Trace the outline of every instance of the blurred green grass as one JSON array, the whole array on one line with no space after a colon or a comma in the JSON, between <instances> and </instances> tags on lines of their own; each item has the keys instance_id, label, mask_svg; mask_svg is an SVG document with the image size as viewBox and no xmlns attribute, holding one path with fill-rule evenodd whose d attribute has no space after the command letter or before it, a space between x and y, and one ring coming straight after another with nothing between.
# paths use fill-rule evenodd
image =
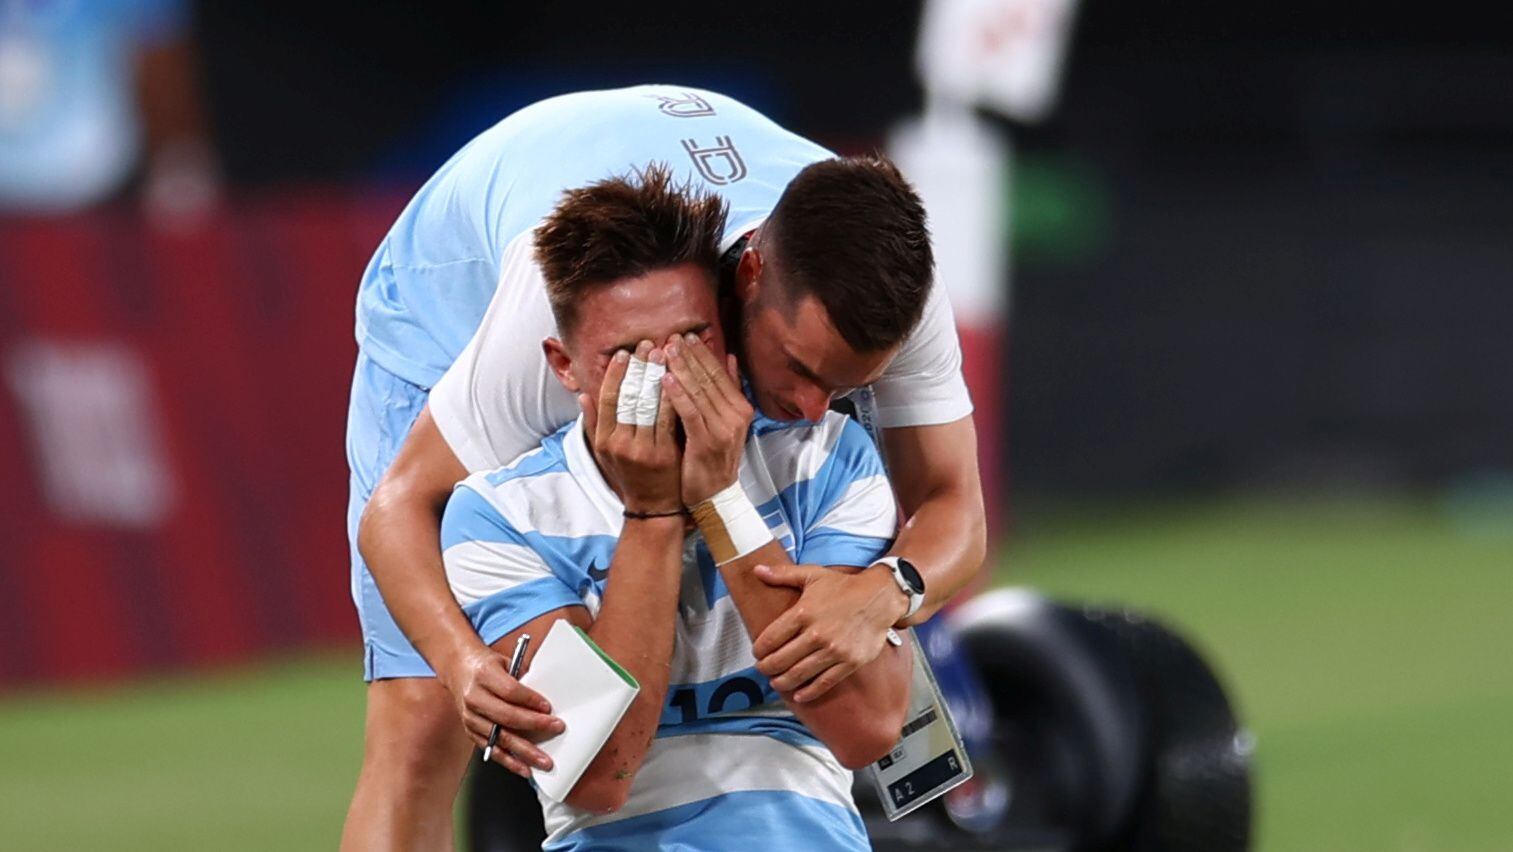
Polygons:
<instances>
[{"instance_id":1,"label":"blurred green grass","mask_svg":"<svg viewBox=\"0 0 1513 852\"><path fill-rule=\"evenodd\" d=\"M252 850L335 849L360 756L363 710L360 658L355 650L338 658L327 655L207 676L155 682L110 691L58 692L9 699L0 703L0 845L6 850Z\"/></svg>"},{"instance_id":2,"label":"blurred green grass","mask_svg":"<svg viewBox=\"0 0 1513 852\"><path fill-rule=\"evenodd\" d=\"M1499 850L1513 848L1513 810L1505 806L1513 781L1513 670L1506 656L1513 650L1513 524L1465 527L1432 500L1371 498L1308 500L1274 498L1124 506L1030 508L1024 511L994 578L1086 602L1125 602L1148 609L1191 636L1222 669L1258 742L1260 850ZM5 849L331 849L336 843L360 753L362 693L356 650L217 674L94 691L50 691L0 700L0 844Z\"/></svg>"}]
</instances>

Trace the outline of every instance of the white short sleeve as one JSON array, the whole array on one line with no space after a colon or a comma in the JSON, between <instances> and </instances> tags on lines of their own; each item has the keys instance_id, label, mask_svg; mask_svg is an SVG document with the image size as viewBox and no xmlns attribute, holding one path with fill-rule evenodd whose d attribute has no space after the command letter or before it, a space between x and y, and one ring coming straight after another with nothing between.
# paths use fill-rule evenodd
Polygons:
<instances>
[{"instance_id":1,"label":"white short sleeve","mask_svg":"<svg viewBox=\"0 0 1513 852\"><path fill-rule=\"evenodd\" d=\"M943 288L938 283L931 288L920 322L882 376L873 386L879 426L886 428L933 425L953 422L971 414L973 407L961 370L962 356L953 313Z\"/></svg>"},{"instance_id":2,"label":"white short sleeve","mask_svg":"<svg viewBox=\"0 0 1513 852\"><path fill-rule=\"evenodd\" d=\"M579 413L575 398L552 376L541 348L543 339L557 334L542 273L533 256L534 229L527 229L508 244L502 258L500 279L478 330L453 364L429 393L430 412L444 440L470 473L498 468L533 448Z\"/></svg>"}]
</instances>

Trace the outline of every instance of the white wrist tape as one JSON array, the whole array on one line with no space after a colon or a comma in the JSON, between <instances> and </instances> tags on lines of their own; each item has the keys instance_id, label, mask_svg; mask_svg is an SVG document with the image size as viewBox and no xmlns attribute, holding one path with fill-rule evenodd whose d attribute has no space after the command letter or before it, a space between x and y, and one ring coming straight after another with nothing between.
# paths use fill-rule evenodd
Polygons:
<instances>
[{"instance_id":1,"label":"white wrist tape","mask_svg":"<svg viewBox=\"0 0 1513 852\"><path fill-rule=\"evenodd\" d=\"M772 533L737 481L691 509L696 524L703 535L717 566L736 560L759 549L773 539Z\"/></svg>"},{"instance_id":2,"label":"white wrist tape","mask_svg":"<svg viewBox=\"0 0 1513 852\"><path fill-rule=\"evenodd\" d=\"M616 412L616 419L618 423L649 427L655 425L661 400L660 381L666 371L665 365L651 362L632 356L628 364L619 389Z\"/></svg>"}]
</instances>

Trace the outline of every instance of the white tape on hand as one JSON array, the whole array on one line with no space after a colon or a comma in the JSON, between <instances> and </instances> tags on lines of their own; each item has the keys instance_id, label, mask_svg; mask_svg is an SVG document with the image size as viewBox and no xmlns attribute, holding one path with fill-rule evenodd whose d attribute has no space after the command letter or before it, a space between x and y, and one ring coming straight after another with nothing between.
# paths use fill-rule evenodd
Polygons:
<instances>
[{"instance_id":1,"label":"white tape on hand","mask_svg":"<svg viewBox=\"0 0 1513 852\"><path fill-rule=\"evenodd\" d=\"M650 427L655 425L659 411L661 397L660 382L666 371L666 365L650 361L646 365L638 402L635 413L635 424L641 427Z\"/></svg>"},{"instance_id":2,"label":"white tape on hand","mask_svg":"<svg viewBox=\"0 0 1513 852\"><path fill-rule=\"evenodd\" d=\"M616 413L617 422L623 424L635 424L637 420L637 411L647 366L647 362L633 355L629 361L619 389Z\"/></svg>"}]
</instances>

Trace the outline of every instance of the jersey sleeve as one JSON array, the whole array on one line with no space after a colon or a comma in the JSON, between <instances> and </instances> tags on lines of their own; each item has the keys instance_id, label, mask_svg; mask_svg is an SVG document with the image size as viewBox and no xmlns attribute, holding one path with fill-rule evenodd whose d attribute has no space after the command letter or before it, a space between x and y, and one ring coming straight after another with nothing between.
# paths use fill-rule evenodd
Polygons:
<instances>
[{"instance_id":1,"label":"jersey sleeve","mask_svg":"<svg viewBox=\"0 0 1513 852\"><path fill-rule=\"evenodd\" d=\"M878 451L864 429L854 420L831 414L844 422L829 456L805 493L805 505L799 510L805 527L802 542L795 559L804 564L862 566L869 565L887 551L896 533L898 520L896 503Z\"/></svg>"},{"instance_id":2,"label":"jersey sleeve","mask_svg":"<svg viewBox=\"0 0 1513 852\"><path fill-rule=\"evenodd\" d=\"M547 298L544 278L533 256L533 229L529 229L510 242L502 257L500 280L479 327L463 351L430 392L428 404L433 419L444 440L469 472L487 471L504 465L533 448L577 414L576 400L552 377L540 347L543 339L556 333Z\"/></svg>"},{"instance_id":3,"label":"jersey sleeve","mask_svg":"<svg viewBox=\"0 0 1513 852\"><path fill-rule=\"evenodd\" d=\"M446 507L441 526L443 563L452 592L484 642L490 644L537 617L564 607L585 605L579 595L552 571L545 559L531 547L527 538L479 491L488 487L486 482L474 476L458 487Z\"/></svg>"},{"instance_id":4,"label":"jersey sleeve","mask_svg":"<svg viewBox=\"0 0 1513 852\"><path fill-rule=\"evenodd\" d=\"M873 386L879 424L883 428L933 425L953 422L970 414L974 410L962 373L962 355L952 309L942 287L936 284L928 298L920 322L882 376Z\"/></svg>"}]
</instances>

